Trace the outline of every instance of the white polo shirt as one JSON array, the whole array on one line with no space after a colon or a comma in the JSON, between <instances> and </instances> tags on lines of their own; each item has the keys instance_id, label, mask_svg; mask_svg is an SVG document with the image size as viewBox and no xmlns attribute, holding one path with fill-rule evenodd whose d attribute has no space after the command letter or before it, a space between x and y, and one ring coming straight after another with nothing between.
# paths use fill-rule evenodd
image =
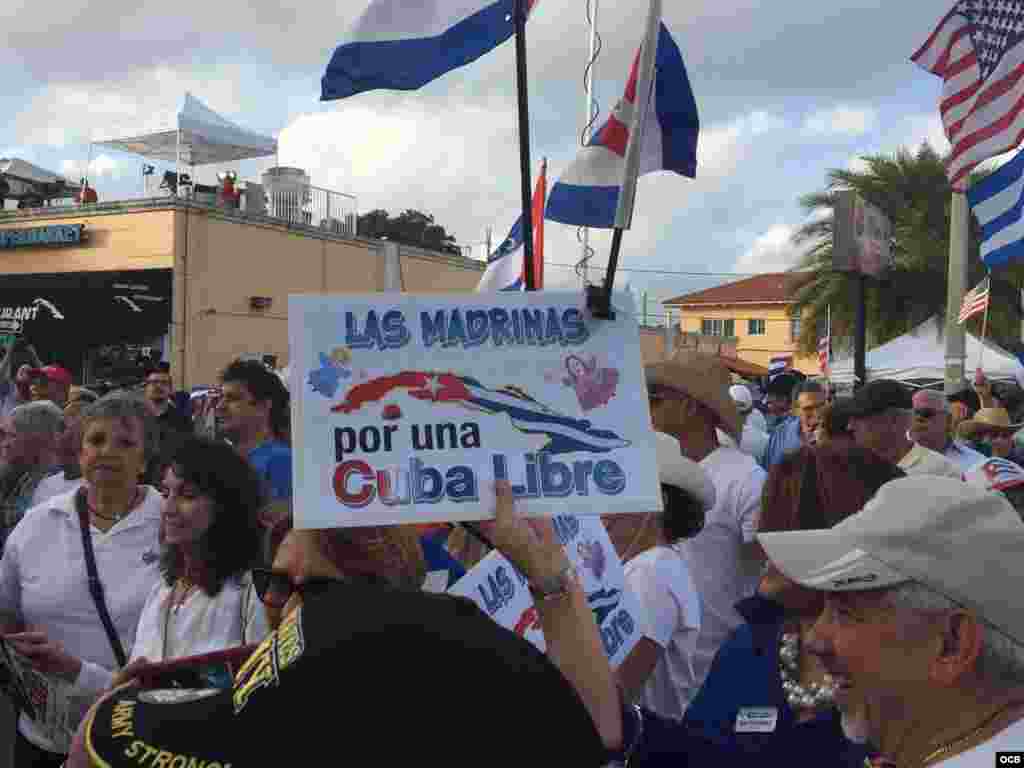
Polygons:
<instances>
[{"instance_id":1,"label":"white polo shirt","mask_svg":"<svg viewBox=\"0 0 1024 768\"><path fill-rule=\"evenodd\" d=\"M79 521L75 506L75 492L68 492L29 510L8 538L0 565L0 613L15 617L29 630L41 630L83 662L74 690L86 707L111 683L116 660L88 587L88 580ZM163 499L155 489L147 487L143 502L105 533L93 527L91 533L99 577L104 587L106 605L125 652L130 654L134 645L137 624L147 597L159 579L159 550L158 537ZM34 745L51 752L67 752L69 744L54 744L24 715L19 720L19 731Z\"/></svg>"}]
</instances>

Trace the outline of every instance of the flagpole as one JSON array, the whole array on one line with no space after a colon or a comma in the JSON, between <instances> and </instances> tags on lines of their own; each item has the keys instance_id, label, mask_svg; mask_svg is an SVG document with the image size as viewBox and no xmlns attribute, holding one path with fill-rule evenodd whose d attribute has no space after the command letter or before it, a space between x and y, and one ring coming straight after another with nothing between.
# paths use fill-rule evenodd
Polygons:
<instances>
[{"instance_id":1,"label":"flagpole","mask_svg":"<svg viewBox=\"0 0 1024 768\"><path fill-rule=\"evenodd\" d=\"M662 12L662 0L651 0L648 14L645 34L638 71L635 109L625 156L623 184L619 191L612 244L604 284L604 298L607 303L607 312L610 316L611 293L618 262L623 232L630 227L634 208L637 179L639 174L640 154L643 143L643 133L650 102Z\"/></svg>"},{"instance_id":2,"label":"flagpole","mask_svg":"<svg viewBox=\"0 0 1024 768\"><path fill-rule=\"evenodd\" d=\"M969 237L969 209L965 192L953 191L952 196L950 218L950 241L948 265L946 322L945 327L945 394L952 394L961 388L965 379L966 358L965 327L958 323L959 311L967 289Z\"/></svg>"},{"instance_id":3,"label":"flagpole","mask_svg":"<svg viewBox=\"0 0 1024 768\"><path fill-rule=\"evenodd\" d=\"M831 394L831 309L829 303L826 309L827 314L826 325L826 337L827 341L826 356L826 381L828 385L830 396Z\"/></svg>"},{"instance_id":4,"label":"flagpole","mask_svg":"<svg viewBox=\"0 0 1024 768\"><path fill-rule=\"evenodd\" d=\"M530 291L536 290L536 284L533 259L533 239L531 173L527 69L525 28L527 11L526 0L514 0L513 9L513 19L515 28L516 74L518 101L519 148L520 158L522 223L524 258L524 274L525 290Z\"/></svg>"},{"instance_id":5,"label":"flagpole","mask_svg":"<svg viewBox=\"0 0 1024 768\"><path fill-rule=\"evenodd\" d=\"M585 90L586 94L586 108L584 128L584 140L588 145L593 137L594 130L593 119L593 85L597 37L598 9L599 0L591 0L589 55L586 76ZM582 239L582 254L581 263L583 267L583 274L582 278L585 286L589 281L589 263L590 259L589 228L583 226Z\"/></svg>"}]
</instances>

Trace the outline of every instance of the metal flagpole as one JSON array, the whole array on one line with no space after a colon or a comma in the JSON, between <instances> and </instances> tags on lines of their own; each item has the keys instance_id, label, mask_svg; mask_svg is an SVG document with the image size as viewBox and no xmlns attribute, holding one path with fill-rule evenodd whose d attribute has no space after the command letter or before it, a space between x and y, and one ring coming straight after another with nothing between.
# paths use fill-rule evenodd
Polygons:
<instances>
[{"instance_id":1,"label":"metal flagpole","mask_svg":"<svg viewBox=\"0 0 1024 768\"><path fill-rule=\"evenodd\" d=\"M513 11L515 31L516 65L521 185L522 226L524 254L524 276L525 289L529 291L536 290L533 256L532 202L527 68L525 28L527 9L526 0L514 0Z\"/></svg>"},{"instance_id":2,"label":"metal flagpole","mask_svg":"<svg viewBox=\"0 0 1024 768\"><path fill-rule=\"evenodd\" d=\"M179 197L181 177L180 165L181 163L181 131L179 126L176 135L176 166L175 171L176 175L175 192L175 196Z\"/></svg>"},{"instance_id":3,"label":"metal flagpole","mask_svg":"<svg viewBox=\"0 0 1024 768\"><path fill-rule=\"evenodd\" d=\"M950 245L948 265L947 298L945 333L945 394L952 394L962 387L965 377L966 358L965 341L965 327L958 323L959 312L967 287L969 220L969 208L965 193L953 191L950 218Z\"/></svg>"},{"instance_id":4,"label":"metal flagpole","mask_svg":"<svg viewBox=\"0 0 1024 768\"><path fill-rule=\"evenodd\" d=\"M593 117L593 86L596 48L597 40L597 20L599 0L591 0L589 57L585 76L586 108L584 128L585 140L588 145L593 137L594 130ZM590 249L589 242L589 228L583 227L582 249L583 283L588 284L589 272Z\"/></svg>"}]
</instances>

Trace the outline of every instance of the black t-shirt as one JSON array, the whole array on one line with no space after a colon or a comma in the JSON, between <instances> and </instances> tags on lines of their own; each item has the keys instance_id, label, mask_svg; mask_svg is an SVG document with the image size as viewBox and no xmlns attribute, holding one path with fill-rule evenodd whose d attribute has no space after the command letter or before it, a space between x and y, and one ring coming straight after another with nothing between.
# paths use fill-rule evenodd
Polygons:
<instances>
[{"instance_id":1,"label":"black t-shirt","mask_svg":"<svg viewBox=\"0 0 1024 768\"><path fill-rule=\"evenodd\" d=\"M609 762L598 733L579 696L547 657L524 640L493 622L470 601L459 598L367 585L336 584L324 590L306 592L303 607L260 648L238 674L231 694L175 706L148 704L136 693L124 693L131 701L113 699L100 706L89 737L98 755L110 767L135 765L141 750L152 749L239 768L286 765L442 766L452 768L508 765L517 768L602 766Z\"/></svg>"}]
</instances>

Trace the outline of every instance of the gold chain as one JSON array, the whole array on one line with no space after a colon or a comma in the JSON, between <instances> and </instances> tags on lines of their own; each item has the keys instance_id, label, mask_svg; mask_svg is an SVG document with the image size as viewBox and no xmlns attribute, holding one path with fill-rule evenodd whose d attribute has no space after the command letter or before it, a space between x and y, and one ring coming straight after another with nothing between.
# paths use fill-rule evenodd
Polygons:
<instances>
[{"instance_id":1,"label":"gold chain","mask_svg":"<svg viewBox=\"0 0 1024 768\"><path fill-rule=\"evenodd\" d=\"M957 748L964 747L990 727L998 718L1020 702L1011 702L998 710L984 720L977 726L965 734L937 748L922 759L920 764L923 768L937 758L943 757Z\"/></svg>"}]
</instances>

